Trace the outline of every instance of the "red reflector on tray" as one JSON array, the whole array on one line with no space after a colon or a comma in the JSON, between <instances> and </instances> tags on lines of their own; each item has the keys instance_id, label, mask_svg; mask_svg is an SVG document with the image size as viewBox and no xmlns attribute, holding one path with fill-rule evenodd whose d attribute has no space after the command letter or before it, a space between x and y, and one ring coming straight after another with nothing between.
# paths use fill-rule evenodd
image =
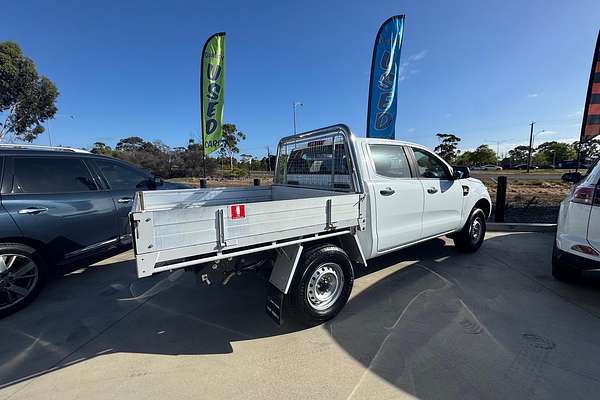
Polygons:
<instances>
[{"instance_id":1,"label":"red reflector on tray","mask_svg":"<svg viewBox=\"0 0 600 400\"><path fill-rule=\"evenodd\" d=\"M232 219L239 219L244 218L246 217L245 206L245 205L241 204L243 205L232 205L230 210L231 212L230 214Z\"/></svg>"}]
</instances>

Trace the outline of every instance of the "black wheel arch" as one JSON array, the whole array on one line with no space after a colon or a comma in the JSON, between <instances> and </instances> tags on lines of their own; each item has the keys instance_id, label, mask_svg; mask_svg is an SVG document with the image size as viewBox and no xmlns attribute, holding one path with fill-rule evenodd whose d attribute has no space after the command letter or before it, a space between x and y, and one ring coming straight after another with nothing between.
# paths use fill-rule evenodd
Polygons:
<instances>
[{"instance_id":1,"label":"black wheel arch","mask_svg":"<svg viewBox=\"0 0 600 400\"><path fill-rule=\"evenodd\" d=\"M42 242L38 240L33 239L21 236L15 237L4 237L0 238L0 244L5 243L13 243L25 245L30 247L34 249L38 252L40 257L47 263L51 263L52 259L52 254L49 247Z\"/></svg>"},{"instance_id":2,"label":"black wheel arch","mask_svg":"<svg viewBox=\"0 0 600 400\"><path fill-rule=\"evenodd\" d=\"M490 217L492 208L491 202L484 198L482 198L476 202L474 206L471 210L471 214L472 213L474 209L478 208L482 210L484 213L487 219Z\"/></svg>"}]
</instances>

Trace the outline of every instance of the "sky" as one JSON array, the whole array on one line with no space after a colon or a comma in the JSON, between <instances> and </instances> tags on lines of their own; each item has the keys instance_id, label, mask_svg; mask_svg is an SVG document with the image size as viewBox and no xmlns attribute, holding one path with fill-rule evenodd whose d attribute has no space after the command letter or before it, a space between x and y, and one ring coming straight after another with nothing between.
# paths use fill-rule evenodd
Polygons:
<instances>
[{"instance_id":1,"label":"sky","mask_svg":"<svg viewBox=\"0 0 600 400\"><path fill-rule=\"evenodd\" d=\"M372 49L379 25L394 14L406 14L398 98L396 137L434 147L437 143L436 132L450 132L462 138L460 148L467 151L485 143L504 152L516 145L528 143L529 123L535 120L536 144L548 140L571 141L578 139L595 41L600 25L600 0L565 0L361 1L160 1L59 1L3 0L0 39L16 41L37 66L38 72L52 79L60 91L57 117L48 123L50 129L37 140L37 144L55 144L88 148L97 140L113 146L122 138L135 135L172 146L185 146L191 137L200 140L199 63L203 43L213 32L227 32L224 121L234 124L247 135L240 152L263 156L268 145L273 153L279 138L293 133L292 102L303 102L296 112L299 132L345 122L357 136L364 136Z\"/></svg>"}]
</instances>

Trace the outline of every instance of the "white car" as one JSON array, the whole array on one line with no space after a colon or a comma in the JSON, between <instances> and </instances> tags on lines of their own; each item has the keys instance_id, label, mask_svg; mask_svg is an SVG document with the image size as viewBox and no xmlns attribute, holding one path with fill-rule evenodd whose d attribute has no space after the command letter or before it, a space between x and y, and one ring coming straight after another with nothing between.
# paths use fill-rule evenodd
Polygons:
<instances>
[{"instance_id":1,"label":"white car","mask_svg":"<svg viewBox=\"0 0 600 400\"><path fill-rule=\"evenodd\" d=\"M485 165L480 168L483 170L499 170L497 171L504 169L500 166L494 165Z\"/></svg>"},{"instance_id":2,"label":"white car","mask_svg":"<svg viewBox=\"0 0 600 400\"><path fill-rule=\"evenodd\" d=\"M568 280L580 276L583 271L600 271L600 162L596 161L588 170L587 174L583 176L578 173L568 173L563 176L563 180L574 182L573 186L560 206L556 238L553 253L552 273L554 277L560 280Z\"/></svg>"}]
</instances>

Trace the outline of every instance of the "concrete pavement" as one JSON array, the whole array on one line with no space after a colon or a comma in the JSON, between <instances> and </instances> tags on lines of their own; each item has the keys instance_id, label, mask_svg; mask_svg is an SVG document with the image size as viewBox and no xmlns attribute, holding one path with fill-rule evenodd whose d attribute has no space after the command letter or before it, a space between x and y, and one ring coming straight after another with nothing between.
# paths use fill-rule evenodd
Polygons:
<instances>
[{"instance_id":1,"label":"concrete pavement","mask_svg":"<svg viewBox=\"0 0 600 400\"><path fill-rule=\"evenodd\" d=\"M278 328L264 313L265 284L256 277L241 277L226 287L196 287L192 274L177 273L137 280L129 251L51 282L33 305L0 321L0 399L166 399L302 399L313 398L342 399L422 398L426 399L595 398L600 388L600 283L593 279L585 283L567 284L555 281L550 275L550 258L553 236L546 233L490 233L479 253L459 254L449 242L439 239L372 261L367 269L360 272L350 302L337 318L322 326L306 329L291 322Z\"/></svg>"}]
</instances>

